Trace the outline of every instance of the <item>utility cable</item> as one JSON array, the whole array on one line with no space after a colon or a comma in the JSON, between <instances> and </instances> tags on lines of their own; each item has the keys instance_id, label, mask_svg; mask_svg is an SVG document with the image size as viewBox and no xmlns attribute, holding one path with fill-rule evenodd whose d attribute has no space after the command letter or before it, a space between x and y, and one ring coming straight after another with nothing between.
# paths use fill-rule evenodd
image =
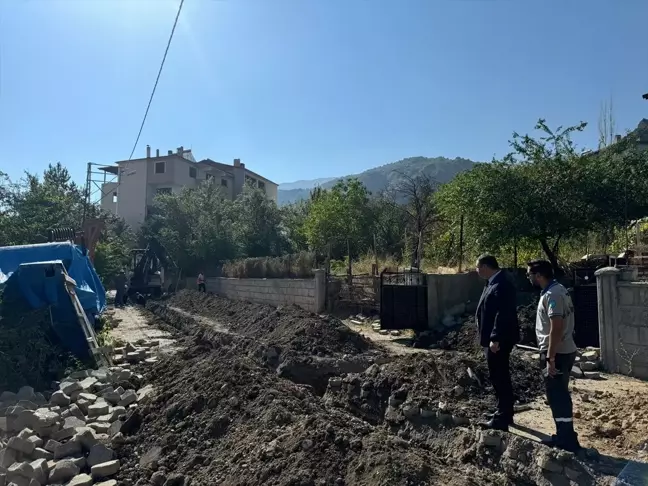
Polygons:
<instances>
[{"instance_id":1,"label":"utility cable","mask_svg":"<svg viewBox=\"0 0 648 486\"><path fill-rule=\"evenodd\" d=\"M150 109L165 62L173 37L183 5L184 0L181 0L179 6L175 19L163 57L148 104L139 130L136 140L128 160L131 160L138 144L144 126Z\"/></svg>"}]
</instances>

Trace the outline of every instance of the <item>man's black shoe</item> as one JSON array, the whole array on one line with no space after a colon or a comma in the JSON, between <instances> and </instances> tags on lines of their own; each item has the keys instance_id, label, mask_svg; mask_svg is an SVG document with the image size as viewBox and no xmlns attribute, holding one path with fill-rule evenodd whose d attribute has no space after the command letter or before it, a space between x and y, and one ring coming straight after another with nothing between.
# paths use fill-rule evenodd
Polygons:
<instances>
[{"instance_id":1,"label":"man's black shoe","mask_svg":"<svg viewBox=\"0 0 648 486\"><path fill-rule=\"evenodd\" d=\"M579 443L577 439L570 440L566 440L562 439L556 435L552 435L550 438L541 440L541 443L549 447L562 449L563 450L577 454L582 448Z\"/></svg>"},{"instance_id":2,"label":"man's black shoe","mask_svg":"<svg viewBox=\"0 0 648 486\"><path fill-rule=\"evenodd\" d=\"M505 422L499 419L494 418L490 420L479 424L483 429L498 430L508 432L510 426Z\"/></svg>"},{"instance_id":3,"label":"man's black shoe","mask_svg":"<svg viewBox=\"0 0 648 486\"><path fill-rule=\"evenodd\" d=\"M509 418L508 420L502 419L500 415L496 414L498 413L496 412L492 413L487 413L483 415L490 420L496 420L496 421L505 423L509 426L513 426L515 425L513 417Z\"/></svg>"}]
</instances>

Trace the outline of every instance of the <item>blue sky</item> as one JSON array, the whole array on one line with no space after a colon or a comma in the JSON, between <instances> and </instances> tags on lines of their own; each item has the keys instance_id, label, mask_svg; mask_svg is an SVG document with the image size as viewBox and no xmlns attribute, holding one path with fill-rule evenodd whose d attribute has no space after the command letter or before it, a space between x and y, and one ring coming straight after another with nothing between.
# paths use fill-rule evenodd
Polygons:
<instances>
[{"instance_id":1,"label":"blue sky","mask_svg":"<svg viewBox=\"0 0 648 486\"><path fill-rule=\"evenodd\" d=\"M248 167L277 182L350 174L410 156L459 156L481 161L504 154L512 131L528 132L540 116L553 125L591 122L579 143L595 147L600 104L612 96L619 131L634 128L642 117L648 117L648 102L640 98L648 89L648 2L644 0L523 1L505 0L187 0L136 155L143 156L147 144L164 152L182 145L193 149L195 156L227 162L240 157ZM86 162L109 163L129 157L179 3L175 0L0 0L0 169L17 179L25 168L40 172L50 162L62 161L80 183L84 181Z\"/></svg>"}]
</instances>

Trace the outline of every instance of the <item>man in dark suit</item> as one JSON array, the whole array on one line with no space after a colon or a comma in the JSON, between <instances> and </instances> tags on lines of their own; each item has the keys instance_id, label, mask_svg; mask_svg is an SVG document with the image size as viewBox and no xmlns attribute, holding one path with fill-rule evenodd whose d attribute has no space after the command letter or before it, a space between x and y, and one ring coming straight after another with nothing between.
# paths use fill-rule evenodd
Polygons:
<instances>
[{"instance_id":1,"label":"man in dark suit","mask_svg":"<svg viewBox=\"0 0 648 486\"><path fill-rule=\"evenodd\" d=\"M480 344L484 349L491 381L497 398L497 409L492 418L483 425L488 428L506 431L513 424L514 400L509 365L511 351L519 339L519 328L516 305L516 290L514 285L500 269L496 257L489 255L482 255L477 260L476 269L479 276L488 281L479 302L476 315Z\"/></svg>"}]
</instances>

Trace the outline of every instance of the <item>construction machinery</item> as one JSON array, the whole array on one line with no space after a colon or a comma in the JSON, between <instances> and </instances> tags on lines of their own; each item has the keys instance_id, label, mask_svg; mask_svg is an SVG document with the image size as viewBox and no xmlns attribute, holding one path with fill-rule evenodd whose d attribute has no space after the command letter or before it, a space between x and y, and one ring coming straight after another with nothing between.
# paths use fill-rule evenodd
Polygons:
<instances>
[{"instance_id":1,"label":"construction machinery","mask_svg":"<svg viewBox=\"0 0 648 486\"><path fill-rule=\"evenodd\" d=\"M171 266L175 266L162 245L154 238L150 238L145 249L132 249L132 263L131 276L128 291L128 297L136 297L138 293L145 296L160 297L164 290L164 272Z\"/></svg>"},{"instance_id":2,"label":"construction machinery","mask_svg":"<svg viewBox=\"0 0 648 486\"><path fill-rule=\"evenodd\" d=\"M101 233L105 226L103 220L95 218L89 218L84 220L80 232L72 228L56 228L48 230L48 242L63 242L68 241L79 246L89 258L91 262L94 262L95 248Z\"/></svg>"}]
</instances>

